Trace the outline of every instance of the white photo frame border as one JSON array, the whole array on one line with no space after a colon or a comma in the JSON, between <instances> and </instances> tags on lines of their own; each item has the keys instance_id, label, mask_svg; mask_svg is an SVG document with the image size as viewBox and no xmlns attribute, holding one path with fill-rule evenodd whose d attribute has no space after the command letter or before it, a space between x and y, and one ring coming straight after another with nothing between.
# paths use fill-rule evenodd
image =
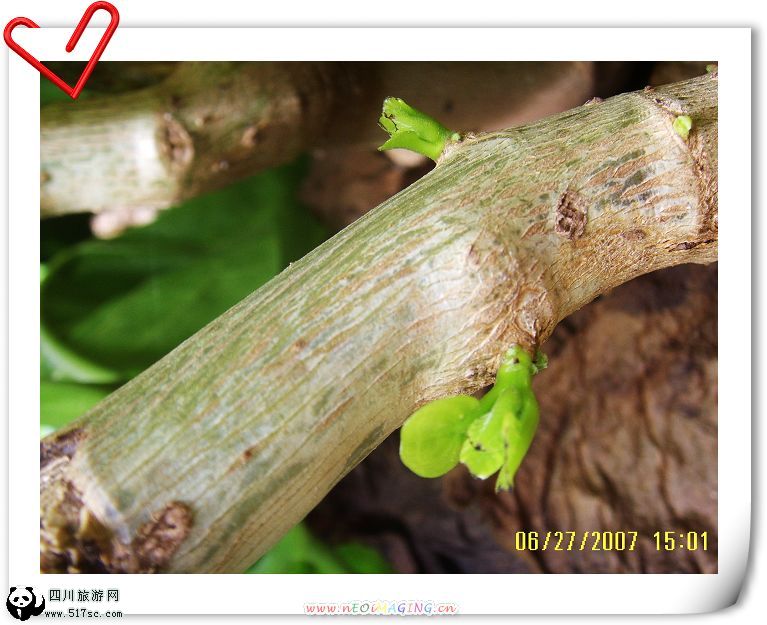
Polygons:
<instances>
[{"instance_id":1,"label":"white photo frame border","mask_svg":"<svg viewBox=\"0 0 767 625\"><path fill-rule=\"evenodd\" d=\"M39 571L39 464L34 450L39 441L39 351L28 347L39 344L39 261L40 257L39 190L39 72L9 50L9 503L9 582L47 589L119 588L121 601L108 607L130 614L304 614L305 603L411 600L456 603L461 614L643 613L647 614L708 612L734 603L744 578L749 551L751 472L751 258L750 29L741 28L516 29L506 28L118 28L100 60L466 60L716 60L719 65L719 198L725 208L719 218L719 361L733 365L719 368L718 388L720 402L718 439L719 497L718 574L563 575L433 575L288 575L124 575L116 578L97 575L42 575ZM40 60L88 60L104 29L88 28L72 54L64 52L71 28L17 29L12 36ZM65 610L74 604L48 607ZM224 606L217 597L228 597ZM462 45L450 45L459 37Z\"/></svg>"}]
</instances>

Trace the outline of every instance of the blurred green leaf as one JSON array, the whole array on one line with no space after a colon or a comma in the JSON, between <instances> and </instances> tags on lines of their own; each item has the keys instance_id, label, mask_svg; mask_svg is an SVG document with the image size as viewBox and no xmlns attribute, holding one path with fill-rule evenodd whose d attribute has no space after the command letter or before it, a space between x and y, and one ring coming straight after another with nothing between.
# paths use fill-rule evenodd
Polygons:
<instances>
[{"instance_id":1,"label":"blurred green leaf","mask_svg":"<svg viewBox=\"0 0 767 625\"><path fill-rule=\"evenodd\" d=\"M88 384L109 384L119 380L119 376L116 372L108 370L85 359L68 349L53 337L47 329L41 323L40 350L40 381L65 382L74 382ZM49 275L51 271L46 263L40 263L40 284L42 285Z\"/></svg>"},{"instance_id":2,"label":"blurred green leaf","mask_svg":"<svg viewBox=\"0 0 767 625\"><path fill-rule=\"evenodd\" d=\"M118 382L121 378L118 372L108 369L90 361L71 350L55 339L45 327L41 325L40 350L40 361L41 365L40 376L42 381L65 382L70 382L86 384L109 384Z\"/></svg>"},{"instance_id":3,"label":"blurred green leaf","mask_svg":"<svg viewBox=\"0 0 767 625\"><path fill-rule=\"evenodd\" d=\"M45 436L65 425L86 412L113 391L113 387L56 382L42 380L40 387L40 413L41 435Z\"/></svg>"},{"instance_id":4,"label":"blurred green leaf","mask_svg":"<svg viewBox=\"0 0 767 625\"><path fill-rule=\"evenodd\" d=\"M379 552L372 548L360 543L345 543L335 547L334 550L337 556L346 566L350 573L366 574L393 573L392 568Z\"/></svg>"},{"instance_id":5,"label":"blurred green leaf","mask_svg":"<svg viewBox=\"0 0 767 625\"><path fill-rule=\"evenodd\" d=\"M301 164L270 171L161 213L156 222L145 227L132 229L112 241L88 240L56 254L48 263L49 274L42 286L42 323L51 343L95 367L115 372L122 381L135 376L206 324L261 286L288 264L305 254L326 239L326 232L295 199L295 189L304 170ZM68 374L65 379L79 379Z\"/></svg>"},{"instance_id":6,"label":"blurred green leaf","mask_svg":"<svg viewBox=\"0 0 767 625\"><path fill-rule=\"evenodd\" d=\"M329 548L315 539L303 524L298 524L289 531L278 543L246 572L251 573L342 573L346 572L340 562L336 560Z\"/></svg>"},{"instance_id":7,"label":"blurred green leaf","mask_svg":"<svg viewBox=\"0 0 767 625\"><path fill-rule=\"evenodd\" d=\"M255 574L315 573L321 574L356 573L392 573L391 568L381 555L373 549L358 543L349 543L336 547L331 547L314 538L302 522L294 527L268 552L255 564L245 572Z\"/></svg>"}]
</instances>

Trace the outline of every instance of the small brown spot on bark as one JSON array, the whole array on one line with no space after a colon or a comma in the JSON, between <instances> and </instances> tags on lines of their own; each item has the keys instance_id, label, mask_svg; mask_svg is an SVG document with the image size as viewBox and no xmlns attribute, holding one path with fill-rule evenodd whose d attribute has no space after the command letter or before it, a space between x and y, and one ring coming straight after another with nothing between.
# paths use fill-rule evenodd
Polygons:
<instances>
[{"instance_id":1,"label":"small brown spot on bark","mask_svg":"<svg viewBox=\"0 0 767 625\"><path fill-rule=\"evenodd\" d=\"M582 205L582 201L579 195L572 191L568 190L561 197L557 205L555 220L555 232L560 235L570 240L577 239L583 235L587 221L587 214L585 209Z\"/></svg>"},{"instance_id":2,"label":"small brown spot on bark","mask_svg":"<svg viewBox=\"0 0 767 625\"><path fill-rule=\"evenodd\" d=\"M647 100L653 103L663 110L666 113L675 116L687 114L685 103L681 100L669 96L665 94L660 94L651 89L649 92L646 88L641 94L646 97Z\"/></svg>"},{"instance_id":3,"label":"small brown spot on bark","mask_svg":"<svg viewBox=\"0 0 767 625\"><path fill-rule=\"evenodd\" d=\"M545 233L547 229L547 227L544 221L537 221L532 224L523 232L522 237L523 239Z\"/></svg>"},{"instance_id":4,"label":"small brown spot on bark","mask_svg":"<svg viewBox=\"0 0 767 625\"><path fill-rule=\"evenodd\" d=\"M191 508L182 502L174 501L169 504L158 514L140 528L132 544L133 550L139 561L139 568L141 572L155 572L166 567L171 558L190 531L193 524L193 514Z\"/></svg>"},{"instance_id":5,"label":"small brown spot on bark","mask_svg":"<svg viewBox=\"0 0 767 625\"><path fill-rule=\"evenodd\" d=\"M351 397L344 400L321 420L316 427L317 432L321 431L328 427L332 423L338 419L338 418L351 402Z\"/></svg>"},{"instance_id":6,"label":"small brown spot on bark","mask_svg":"<svg viewBox=\"0 0 767 625\"><path fill-rule=\"evenodd\" d=\"M228 474L241 469L254 457L259 450L265 446L266 442L263 440L258 443L246 449L240 454L237 457L228 469L226 474Z\"/></svg>"},{"instance_id":7,"label":"small brown spot on bark","mask_svg":"<svg viewBox=\"0 0 767 625\"><path fill-rule=\"evenodd\" d=\"M40 179L41 186L47 183L51 180L52 177L50 173L46 170L41 170Z\"/></svg>"},{"instance_id":8,"label":"small brown spot on bark","mask_svg":"<svg viewBox=\"0 0 767 625\"><path fill-rule=\"evenodd\" d=\"M301 337L302 338L299 338L294 342L293 347L295 351L300 351L304 350L307 346L307 342L305 338Z\"/></svg>"},{"instance_id":9,"label":"small brown spot on bark","mask_svg":"<svg viewBox=\"0 0 767 625\"><path fill-rule=\"evenodd\" d=\"M708 240L688 242L683 242L676 245L672 248L672 251L683 251L692 249L701 245L713 243L714 242L713 238Z\"/></svg>"},{"instance_id":10,"label":"small brown spot on bark","mask_svg":"<svg viewBox=\"0 0 767 625\"><path fill-rule=\"evenodd\" d=\"M159 134L158 141L161 154L168 163L171 168L176 171L183 171L190 163L194 155L194 148L192 139L189 133L179 121L170 113L165 113L162 117L162 121L159 127Z\"/></svg>"},{"instance_id":11,"label":"small brown spot on bark","mask_svg":"<svg viewBox=\"0 0 767 625\"><path fill-rule=\"evenodd\" d=\"M633 229L628 231L621 233L621 236L625 239L629 241L637 241L645 239L647 235L642 229Z\"/></svg>"}]
</instances>

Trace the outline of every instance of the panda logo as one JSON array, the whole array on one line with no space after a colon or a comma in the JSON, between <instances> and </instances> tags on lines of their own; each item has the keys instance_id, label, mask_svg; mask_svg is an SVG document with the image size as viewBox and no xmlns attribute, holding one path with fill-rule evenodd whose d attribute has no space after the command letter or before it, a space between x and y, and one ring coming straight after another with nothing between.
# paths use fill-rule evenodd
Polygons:
<instances>
[{"instance_id":1,"label":"panda logo","mask_svg":"<svg viewBox=\"0 0 767 625\"><path fill-rule=\"evenodd\" d=\"M23 621L28 619L32 616L36 616L41 614L45 607L45 600L42 596L40 606L36 606L37 599L33 591L32 587L21 588L11 587L7 600L6 605L9 612L14 618Z\"/></svg>"}]
</instances>

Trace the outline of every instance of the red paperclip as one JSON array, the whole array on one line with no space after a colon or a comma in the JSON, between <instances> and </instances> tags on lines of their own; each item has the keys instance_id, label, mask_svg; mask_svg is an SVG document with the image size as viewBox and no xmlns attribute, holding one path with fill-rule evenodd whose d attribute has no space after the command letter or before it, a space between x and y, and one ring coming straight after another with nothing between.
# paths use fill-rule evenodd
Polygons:
<instances>
[{"instance_id":1,"label":"red paperclip","mask_svg":"<svg viewBox=\"0 0 767 625\"><path fill-rule=\"evenodd\" d=\"M99 9L103 9L110 13L110 21L96 48L74 87L69 86L66 82L44 65L13 40L11 35L14 28L21 25L31 28L39 28L38 24L26 17L18 17L11 20L4 29L4 39L7 45L72 98L76 100L85 85L116 29L119 22L119 13L115 6L108 2L98 1L90 5L86 10L66 45L66 51L71 52L79 41L93 14Z\"/></svg>"}]
</instances>

